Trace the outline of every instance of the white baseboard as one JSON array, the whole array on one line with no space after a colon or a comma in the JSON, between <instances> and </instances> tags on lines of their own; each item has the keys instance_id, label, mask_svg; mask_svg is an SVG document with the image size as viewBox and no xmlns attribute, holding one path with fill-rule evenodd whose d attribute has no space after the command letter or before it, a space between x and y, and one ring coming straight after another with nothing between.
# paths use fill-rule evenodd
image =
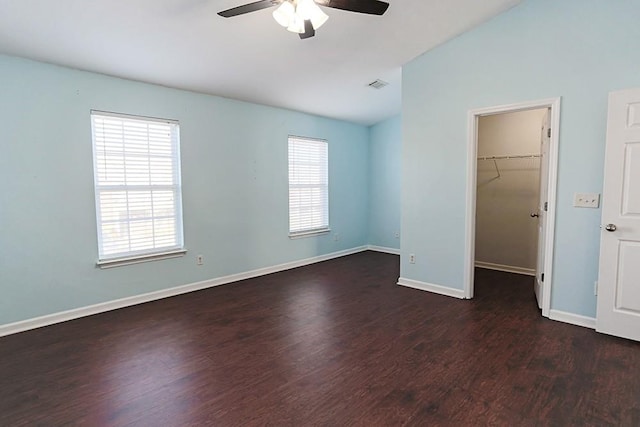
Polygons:
<instances>
[{"instance_id":1,"label":"white baseboard","mask_svg":"<svg viewBox=\"0 0 640 427\"><path fill-rule=\"evenodd\" d=\"M500 271L519 274L534 276L536 275L535 269L532 269L521 267L505 265L492 263L479 261L475 261L475 267Z\"/></svg>"},{"instance_id":2,"label":"white baseboard","mask_svg":"<svg viewBox=\"0 0 640 427\"><path fill-rule=\"evenodd\" d=\"M461 299L465 299L464 291L462 290L442 286L413 280L400 277L398 280L397 284L403 286L434 293L438 294L457 298Z\"/></svg>"},{"instance_id":3,"label":"white baseboard","mask_svg":"<svg viewBox=\"0 0 640 427\"><path fill-rule=\"evenodd\" d=\"M374 245L368 245L368 250L379 252L396 255L400 255L400 249L385 247L378 246Z\"/></svg>"},{"instance_id":4,"label":"white baseboard","mask_svg":"<svg viewBox=\"0 0 640 427\"><path fill-rule=\"evenodd\" d=\"M368 245L323 255L277 265L212 279L133 296L51 314L8 324L0 325L0 337L46 326L113 310L157 300L239 281L308 265L369 250Z\"/></svg>"},{"instance_id":5,"label":"white baseboard","mask_svg":"<svg viewBox=\"0 0 640 427\"><path fill-rule=\"evenodd\" d=\"M550 310L550 314L549 318L553 320L571 324L588 328L592 329L596 329L596 319L591 317L584 316L552 309Z\"/></svg>"}]
</instances>

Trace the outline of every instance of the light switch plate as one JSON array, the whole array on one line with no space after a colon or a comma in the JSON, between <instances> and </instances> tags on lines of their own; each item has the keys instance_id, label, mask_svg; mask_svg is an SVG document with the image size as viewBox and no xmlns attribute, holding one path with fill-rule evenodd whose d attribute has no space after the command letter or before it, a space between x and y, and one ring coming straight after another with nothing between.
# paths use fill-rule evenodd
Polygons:
<instances>
[{"instance_id":1,"label":"light switch plate","mask_svg":"<svg viewBox=\"0 0 640 427\"><path fill-rule=\"evenodd\" d=\"M600 193L574 193L574 198L573 207L593 208L598 208L600 200Z\"/></svg>"}]
</instances>

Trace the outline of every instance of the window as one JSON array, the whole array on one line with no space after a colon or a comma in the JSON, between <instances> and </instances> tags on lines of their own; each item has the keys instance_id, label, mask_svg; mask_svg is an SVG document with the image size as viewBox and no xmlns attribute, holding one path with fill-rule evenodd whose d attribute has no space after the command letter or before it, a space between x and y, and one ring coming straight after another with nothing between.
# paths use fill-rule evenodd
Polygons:
<instances>
[{"instance_id":1,"label":"window","mask_svg":"<svg viewBox=\"0 0 640 427\"><path fill-rule=\"evenodd\" d=\"M328 184L328 141L290 136L288 141L289 163L289 228L290 236L318 233L329 231Z\"/></svg>"},{"instance_id":2,"label":"window","mask_svg":"<svg viewBox=\"0 0 640 427\"><path fill-rule=\"evenodd\" d=\"M99 252L99 265L106 266L138 262L150 258L178 256L184 253L182 220L179 145L179 126L176 121L156 119L91 111L94 164L94 174Z\"/></svg>"}]
</instances>

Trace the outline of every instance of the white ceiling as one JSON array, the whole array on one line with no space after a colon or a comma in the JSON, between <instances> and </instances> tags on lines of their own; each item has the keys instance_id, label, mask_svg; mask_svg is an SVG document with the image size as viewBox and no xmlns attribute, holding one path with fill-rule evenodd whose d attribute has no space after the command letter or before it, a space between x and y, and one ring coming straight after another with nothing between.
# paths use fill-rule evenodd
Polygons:
<instances>
[{"instance_id":1,"label":"white ceiling","mask_svg":"<svg viewBox=\"0 0 640 427\"><path fill-rule=\"evenodd\" d=\"M1 0L0 4L0 52L103 74L306 112L368 125L400 113L401 105L401 66L420 54L518 4L520 0L388 0L390 7L384 16L371 16L323 7L330 18L312 39L302 40L278 25L272 18L270 9L226 19L216 13L254 0ZM376 79L387 81L391 85L379 90L369 88L367 84Z\"/></svg>"}]
</instances>

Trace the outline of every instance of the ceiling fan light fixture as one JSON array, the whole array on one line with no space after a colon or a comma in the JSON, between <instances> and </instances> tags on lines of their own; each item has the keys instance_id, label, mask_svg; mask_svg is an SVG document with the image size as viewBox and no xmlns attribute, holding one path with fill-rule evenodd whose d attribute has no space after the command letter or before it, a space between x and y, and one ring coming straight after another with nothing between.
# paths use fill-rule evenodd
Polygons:
<instances>
[{"instance_id":1,"label":"ceiling fan light fixture","mask_svg":"<svg viewBox=\"0 0 640 427\"><path fill-rule=\"evenodd\" d=\"M316 6L317 8L318 13L316 13L311 17L311 21L313 26L316 30L322 26L328 20L329 16L324 13L320 8Z\"/></svg>"},{"instance_id":2,"label":"ceiling fan light fixture","mask_svg":"<svg viewBox=\"0 0 640 427\"><path fill-rule=\"evenodd\" d=\"M312 24L314 29L320 28L329 18L315 2L314 0L298 0L296 10L296 14L303 20L310 20Z\"/></svg>"},{"instance_id":3,"label":"ceiling fan light fixture","mask_svg":"<svg viewBox=\"0 0 640 427\"><path fill-rule=\"evenodd\" d=\"M228 18L278 6L272 14L275 20L289 31L299 34L301 39L307 39L314 36L316 32L329 18L318 4L319 3L324 7L372 15L383 15L389 7L389 3L381 0L254 0L249 3L218 12L221 17Z\"/></svg>"},{"instance_id":4,"label":"ceiling fan light fixture","mask_svg":"<svg viewBox=\"0 0 640 427\"><path fill-rule=\"evenodd\" d=\"M287 29L288 31L296 33L301 34L305 32L305 27L304 20L297 14L295 14L292 18Z\"/></svg>"},{"instance_id":5,"label":"ceiling fan light fixture","mask_svg":"<svg viewBox=\"0 0 640 427\"><path fill-rule=\"evenodd\" d=\"M286 28L290 26L294 19L296 14L295 9L292 3L288 1L284 1L272 14L277 23Z\"/></svg>"}]
</instances>

